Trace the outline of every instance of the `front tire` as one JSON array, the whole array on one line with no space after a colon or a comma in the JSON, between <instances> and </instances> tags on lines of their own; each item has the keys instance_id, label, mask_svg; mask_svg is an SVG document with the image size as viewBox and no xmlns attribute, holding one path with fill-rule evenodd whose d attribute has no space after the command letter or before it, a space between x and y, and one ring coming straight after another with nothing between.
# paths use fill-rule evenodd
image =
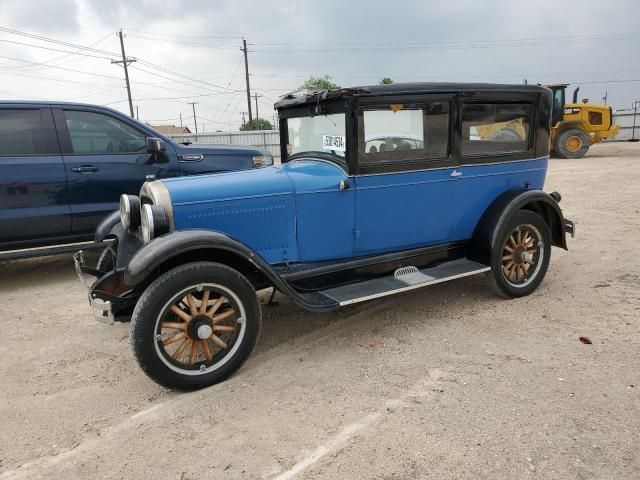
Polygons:
<instances>
[{"instance_id":1,"label":"front tire","mask_svg":"<svg viewBox=\"0 0 640 480\"><path fill-rule=\"evenodd\" d=\"M568 159L577 159L585 156L589 147L589 137L582 129L572 128L564 131L557 136L556 143L553 148L556 155L561 158Z\"/></svg>"},{"instance_id":2,"label":"front tire","mask_svg":"<svg viewBox=\"0 0 640 480\"><path fill-rule=\"evenodd\" d=\"M491 270L488 274L493 288L500 295L506 298L515 298L529 295L540 285L547 271L550 259L551 249L551 241L549 229L542 217L532 211L524 210L518 210L501 228L491 256Z\"/></svg>"},{"instance_id":3,"label":"front tire","mask_svg":"<svg viewBox=\"0 0 640 480\"><path fill-rule=\"evenodd\" d=\"M241 366L251 353L256 344L261 326L261 315L260 306L253 287L245 277L237 271L221 264L206 262L197 262L179 266L161 275L148 287L140 298L133 313L130 331L130 339L133 353L141 368L152 380L168 388L187 390L202 388L224 380Z\"/></svg>"}]
</instances>

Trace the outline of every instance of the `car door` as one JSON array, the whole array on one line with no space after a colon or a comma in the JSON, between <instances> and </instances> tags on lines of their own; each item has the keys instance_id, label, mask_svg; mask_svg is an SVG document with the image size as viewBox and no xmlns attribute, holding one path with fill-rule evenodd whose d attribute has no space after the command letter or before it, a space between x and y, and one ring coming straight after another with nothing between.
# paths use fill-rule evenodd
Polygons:
<instances>
[{"instance_id":1,"label":"car door","mask_svg":"<svg viewBox=\"0 0 640 480\"><path fill-rule=\"evenodd\" d=\"M523 95L518 102L511 93L508 103L499 97L474 98L461 104L461 129L460 152L462 165L458 169L458 175L462 217L455 227L454 236L465 238L471 237L482 215L492 202L505 191L524 188L543 189L548 161L546 157L536 158L534 147L533 125L536 98Z\"/></svg>"},{"instance_id":2,"label":"car door","mask_svg":"<svg viewBox=\"0 0 640 480\"><path fill-rule=\"evenodd\" d=\"M451 98L443 96L426 99L394 98L375 100L370 104L365 104L358 110L358 174L355 179L356 203L355 212L355 255L365 255L414 248L458 240L450 235L455 226L458 199L454 191L457 173L454 158L451 152Z\"/></svg>"},{"instance_id":3,"label":"car door","mask_svg":"<svg viewBox=\"0 0 640 480\"><path fill-rule=\"evenodd\" d=\"M54 116L61 141L64 162L69 184L69 200L72 217L72 229L75 234L92 232L100 221L109 213L118 208L119 196L124 193L137 195L142 185L148 177L161 178L179 175L177 160L171 144L166 144L166 155L167 163L158 163L153 155L146 151L146 133L133 122L103 111L86 108L65 107L64 109L54 109Z\"/></svg>"},{"instance_id":4,"label":"car door","mask_svg":"<svg viewBox=\"0 0 640 480\"><path fill-rule=\"evenodd\" d=\"M71 235L71 215L67 193L67 181L64 165L54 127L51 111L48 105L24 104L4 105L0 109L0 244L17 246L17 242L27 242L35 244L49 238Z\"/></svg>"}]
</instances>

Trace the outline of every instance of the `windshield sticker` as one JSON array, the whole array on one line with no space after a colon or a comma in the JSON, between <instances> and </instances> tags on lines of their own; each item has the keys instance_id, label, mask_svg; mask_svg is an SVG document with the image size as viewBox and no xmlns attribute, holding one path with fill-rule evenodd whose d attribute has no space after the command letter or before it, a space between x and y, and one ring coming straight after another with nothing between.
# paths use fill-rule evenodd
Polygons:
<instances>
[{"instance_id":1,"label":"windshield sticker","mask_svg":"<svg viewBox=\"0 0 640 480\"><path fill-rule=\"evenodd\" d=\"M346 146L345 137L341 136L323 135L323 150L329 150L342 152L346 152Z\"/></svg>"}]
</instances>

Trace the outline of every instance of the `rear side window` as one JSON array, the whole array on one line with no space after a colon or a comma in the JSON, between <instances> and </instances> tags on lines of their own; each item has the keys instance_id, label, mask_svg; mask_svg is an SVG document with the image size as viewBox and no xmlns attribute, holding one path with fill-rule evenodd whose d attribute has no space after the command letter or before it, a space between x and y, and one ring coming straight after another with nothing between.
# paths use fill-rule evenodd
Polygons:
<instances>
[{"instance_id":1,"label":"rear side window","mask_svg":"<svg viewBox=\"0 0 640 480\"><path fill-rule=\"evenodd\" d=\"M406 103L390 104L362 111L362 132L360 142L360 157L364 163L383 163L408 160L414 160L446 157L448 153L449 123L449 102L435 102L427 104L412 104Z\"/></svg>"},{"instance_id":2,"label":"rear side window","mask_svg":"<svg viewBox=\"0 0 640 480\"><path fill-rule=\"evenodd\" d=\"M532 108L530 104L464 104L462 114L462 152L463 156L501 154L523 152L529 149L529 143Z\"/></svg>"},{"instance_id":3,"label":"rear side window","mask_svg":"<svg viewBox=\"0 0 640 480\"><path fill-rule=\"evenodd\" d=\"M52 148L48 145L47 139L48 135L44 128L44 123L41 116L41 110L37 109L16 109L12 110L0 110L0 156L22 156L31 155L54 154L59 155L59 152L54 152Z\"/></svg>"},{"instance_id":4,"label":"rear side window","mask_svg":"<svg viewBox=\"0 0 640 480\"><path fill-rule=\"evenodd\" d=\"M91 112L67 110L64 114L71 139L73 153L80 154L107 154L130 153L142 153L146 151L146 138L144 134L124 123L107 115Z\"/></svg>"}]
</instances>

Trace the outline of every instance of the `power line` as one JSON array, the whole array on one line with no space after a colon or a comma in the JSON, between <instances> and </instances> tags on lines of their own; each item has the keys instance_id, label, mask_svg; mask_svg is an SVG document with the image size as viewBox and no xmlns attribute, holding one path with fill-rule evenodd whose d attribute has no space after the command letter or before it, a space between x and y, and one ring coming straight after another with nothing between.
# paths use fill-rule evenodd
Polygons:
<instances>
[{"instance_id":1,"label":"power line","mask_svg":"<svg viewBox=\"0 0 640 480\"><path fill-rule=\"evenodd\" d=\"M157 42L167 43L177 45L187 46L200 48L223 49L232 50L236 48L236 47L229 45L222 45L208 44L188 42L172 40L161 38L156 38L130 33L128 34L132 37Z\"/></svg>"},{"instance_id":2,"label":"power line","mask_svg":"<svg viewBox=\"0 0 640 480\"><path fill-rule=\"evenodd\" d=\"M143 34L163 37L182 38L199 38L206 39L204 38L213 39L242 39L242 36L212 36L208 35L204 36L186 35L180 35L161 33L156 33L152 32L127 29L128 32L140 33Z\"/></svg>"},{"instance_id":3,"label":"power line","mask_svg":"<svg viewBox=\"0 0 640 480\"><path fill-rule=\"evenodd\" d=\"M26 46L53 51L66 53L72 55L77 55L101 59L109 59L109 57L76 52L71 52L67 50L58 49L44 46L9 40L4 39L0 39L0 42L2 42Z\"/></svg>"},{"instance_id":4,"label":"power line","mask_svg":"<svg viewBox=\"0 0 640 480\"><path fill-rule=\"evenodd\" d=\"M76 44L43 36L17 30L11 29L4 27L0 27L0 31L2 31L16 35L24 36L46 42L51 43L57 44L79 49L83 51L88 51L105 55L113 57L118 55L113 52L97 49L90 47Z\"/></svg>"},{"instance_id":5,"label":"power line","mask_svg":"<svg viewBox=\"0 0 640 480\"><path fill-rule=\"evenodd\" d=\"M82 71L74 69L71 69L63 67L51 65L47 65L48 68L52 68L77 73L105 78L115 79L120 80L120 78L115 76ZM4 56L0 56L0 58L29 64L34 65L46 65L42 62L36 62L20 59Z\"/></svg>"}]
</instances>

